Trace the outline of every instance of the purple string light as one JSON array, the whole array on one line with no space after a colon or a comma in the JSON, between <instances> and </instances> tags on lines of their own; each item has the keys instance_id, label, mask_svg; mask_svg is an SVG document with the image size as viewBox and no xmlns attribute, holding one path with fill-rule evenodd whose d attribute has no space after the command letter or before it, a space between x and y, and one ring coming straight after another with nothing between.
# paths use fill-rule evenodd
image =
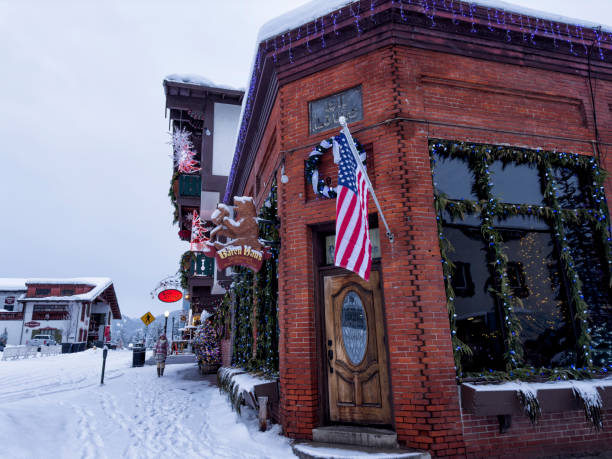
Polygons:
<instances>
[{"instance_id":1,"label":"purple string light","mask_svg":"<svg viewBox=\"0 0 612 459\"><path fill-rule=\"evenodd\" d=\"M553 44L555 48L558 48L557 39L556 33L552 21L548 21L550 22L551 33L553 38Z\"/></svg>"},{"instance_id":2,"label":"purple string light","mask_svg":"<svg viewBox=\"0 0 612 459\"><path fill-rule=\"evenodd\" d=\"M429 18L431 21L431 26L432 28L436 26L435 19L436 12L437 8L437 0L432 0L432 5L430 9L431 13L430 12Z\"/></svg>"},{"instance_id":3,"label":"purple string light","mask_svg":"<svg viewBox=\"0 0 612 459\"><path fill-rule=\"evenodd\" d=\"M476 7L473 3L469 5L469 12L471 23L471 33L476 33L477 31L477 27L476 29L475 24L474 11Z\"/></svg>"},{"instance_id":4,"label":"purple string light","mask_svg":"<svg viewBox=\"0 0 612 459\"><path fill-rule=\"evenodd\" d=\"M568 36L567 40L570 46L570 53L573 55L577 55L577 53L575 53L572 40L572 36L568 24L566 24L566 31Z\"/></svg>"},{"instance_id":5,"label":"purple string light","mask_svg":"<svg viewBox=\"0 0 612 459\"><path fill-rule=\"evenodd\" d=\"M353 12L352 4L349 5L350 11L351 13L355 19L355 23L358 35L361 35L362 31L362 30L359 23L360 17L359 11L360 9L360 1L357 6L357 13Z\"/></svg>"},{"instance_id":6,"label":"purple string light","mask_svg":"<svg viewBox=\"0 0 612 459\"><path fill-rule=\"evenodd\" d=\"M452 18L451 20L454 25L456 25L459 23L457 19L457 16L454 5L454 0L451 0L450 8L452 12Z\"/></svg>"},{"instance_id":7,"label":"purple string light","mask_svg":"<svg viewBox=\"0 0 612 459\"><path fill-rule=\"evenodd\" d=\"M322 48L324 48L326 47L324 22L324 18L322 16L321 18L321 44Z\"/></svg>"},{"instance_id":8,"label":"purple string light","mask_svg":"<svg viewBox=\"0 0 612 459\"><path fill-rule=\"evenodd\" d=\"M528 17L528 27L531 33L530 34L530 42L535 45L536 43L534 39L535 34L537 33L538 27L538 21L536 20L535 30L534 28L532 31L531 27L530 20Z\"/></svg>"},{"instance_id":9,"label":"purple string light","mask_svg":"<svg viewBox=\"0 0 612 459\"><path fill-rule=\"evenodd\" d=\"M584 29L578 25L573 25L574 31L570 30L570 24L565 24L565 33L561 33L561 24L548 20L533 18L536 24L532 26L530 17L519 14L515 18L511 12L496 8L486 7L487 19L487 27L490 32L495 32L494 24L506 30L505 38L508 43L512 41L512 26L518 27L525 43L529 42L536 46L536 34L552 38L554 48L559 48L559 40L567 40L570 55L578 56L573 42L580 39L587 56L589 51L585 38ZM391 4L395 6L399 2L401 21L408 22L408 16L403 3L420 6L424 14L431 22L431 27L435 27L438 10L450 12L452 16L452 23L456 25L460 23L459 15L471 25L470 33L478 33L476 15L478 6L474 3L460 2L457 7L456 0L399 0L391 0ZM279 51L284 51L288 40L288 58L290 63L294 63L293 38L290 31L287 38L284 34L265 41L265 51L263 46L259 49L254 66L256 70L252 77L244 112L243 122L239 132L236 154L240 155L245 139L245 129L252 109L251 98L258 80L258 75L262 69L263 55L267 54L272 45L273 50L272 57L276 64ZM592 34L602 61L606 59L605 53L607 46L612 45L612 34L603 32L599 29L588 29ZM360 23L361 1L354 5L349 3L349 9L354 21L358 36L362 34L363 30ZM326 48L325 31L325 17L320 17L314 21L314 36L321 32L321 48ZM310 23L306 23L305 35L299 26L297 30L295 40L306 38L306 47L309 54L313 52L310 42ZM340 35L338 28L338 18L341 17L342 9L330 14L330 20L333 25L333 31L336 36ZM370 0L370 18L373 23L377 23L374 12L377 5L376 0ZM228 183L233 184L235 173L233 164ZM281 39L282 47L278 49L277 38Z\"/></svg>"},{"instance_id":10,"label":"purple string light","mask_svg":"<svg viewBox=\"0 0 612 459\"><path fill-rule=\"evenodd\" d=\"M582 41L583 46L585 51L585 55L587 55L589 51L584 39L584 37L583 30L581 26L576 26L575 28L577 32L577 36L579 35Z\"/></svg>"}]
</instances>

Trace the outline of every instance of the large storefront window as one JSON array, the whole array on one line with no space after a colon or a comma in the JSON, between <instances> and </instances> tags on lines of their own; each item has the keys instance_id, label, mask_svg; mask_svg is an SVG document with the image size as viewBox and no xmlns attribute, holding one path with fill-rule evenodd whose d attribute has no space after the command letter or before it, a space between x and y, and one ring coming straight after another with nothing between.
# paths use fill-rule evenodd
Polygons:
<instances>
[{"instance_id":1,"label":"large storefront window","mask_svg":"<svg viewBox=\"0 0 612 459\"><path fill-rule=\"evenodd\" d=\"M453 340L460 372L479 372L525 367L547 367L604 366L612 364L612 313L610 303L609 235L607 211L598 169L590 157L433 140L430 145L443 261Z\"/></svg>"}]
</instances>

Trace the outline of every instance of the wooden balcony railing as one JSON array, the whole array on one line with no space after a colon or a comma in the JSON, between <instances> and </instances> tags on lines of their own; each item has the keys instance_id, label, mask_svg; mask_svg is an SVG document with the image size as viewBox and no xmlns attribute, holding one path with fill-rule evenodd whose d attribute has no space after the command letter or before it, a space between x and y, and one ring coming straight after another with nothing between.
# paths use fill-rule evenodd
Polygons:
<instances>
[{"instance_id":1,"label":"wooden balcony railing","mask_svg":"<svg viewBox=\"0 0 612 459\"><path fill-rule=\"evenodd\" d=\"M179 197L194 197L201 198L201 188L202 184L200 175L187 175L181 174L178 181L179 185Z\"/></svg>"},{"instance_id":2,"label":"wooden balcony railing","mask_svg":"<svg viewBox=\"0 0 612 459\"><path fill-rule=\"evenodd\" d=\"M24 314L23 312L4 312L0 313L0 320L23 320Z\"/></svg>"},{"instance_id":3,"label":"wooden balcony railing","mask_svg":"<svg viewBox=\"0 0 612 459\"><path fill-rule=\"evenodd\" d=\"M32 315L32 320L65 320L69 318L69 314L68 311L56 311L50 310L52 311L34 311Z\"/></svg>"}]
</instances>

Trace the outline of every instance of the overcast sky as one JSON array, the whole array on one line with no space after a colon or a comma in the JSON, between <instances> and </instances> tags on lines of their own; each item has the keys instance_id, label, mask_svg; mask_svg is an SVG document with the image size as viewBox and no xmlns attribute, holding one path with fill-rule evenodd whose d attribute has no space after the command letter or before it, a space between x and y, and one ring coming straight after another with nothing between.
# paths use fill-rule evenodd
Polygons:
<instances>
[{"instance_id":1,"label":"overcast sky","mask_svg":"<svg viewBox=\"0 0 612 459\"><path fill-rule=\"evenodd\" d=\"M188 245L178 240L177 227L172 225L172 210L167 195L171 173L168 121L164 117L163 77L172 73L197 73L221 84L245 87L258 29L266 21L302 4L306 0L174 0L118 1L84 0L65 1L0 0L0 277L66 277L105 276L113 278L121 310L126 315L139 316L149 311L157 315L167 307L148 295L160 279L177 271L179 258ZM612 2L605 0L515 0L515 4L612 25Z\"/></svg>"}]
</instances>

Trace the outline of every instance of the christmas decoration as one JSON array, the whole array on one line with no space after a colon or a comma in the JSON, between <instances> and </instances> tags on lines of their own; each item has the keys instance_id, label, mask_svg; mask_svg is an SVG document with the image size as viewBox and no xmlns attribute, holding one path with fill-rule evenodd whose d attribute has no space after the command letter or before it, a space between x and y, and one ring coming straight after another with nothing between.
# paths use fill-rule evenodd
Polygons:
<instances>
[{"instance_id":1,"label":"christmas decoration","mask_svg":"<svg viewBox=\"0 0 612 459\"><path fill-rule=\"evenodd\" d=\"M337 195L335 187L330 187L325 179L320 178L318 168L323 154L333 146L334 162L337 163L339 158L339 146L337 137L324 140L310 152L308 159L305 162L305 174L307 183L312 184L313 190L316 195L323 198L336 198ZM361 159L364 165L366 160L366 152L358 141L354 139L358 151Z\"/></svg>"},{"instance_id":2,"label":"christmas decoration","mask_svg":"<svg viewBox=\"0 0 612 459\"><path fill-rule=\"evenodd\" d=\"M184 128L176 129L171 134L172 138L171 143L173 147L173 159L179 173L190 174L200 171L199 162L195 159L196 155L194 151L194 147L191 141L191 133Z\"/></svg>"},{"instance_id":3,"label":"christmas decoration","mask_svg":"<svg viewBox=\"0 0 612 459\"><path fill-rule=\"evenodd\" d=\"M201 219L196 210L193 210L191 221L192 225L190 244L190 250L193 252L199 252L204 251L208 239L205 235L206 229L202 223Z\"/></svg>"},{"instance_id":4,"label":"christmas decoration","mask_svg":"<svg viewBox=\"0 0 612 459\"><path fill-rule=\"evenodd\" d=\"M458 376L463 377L461 366L461 358L471 355L471 350L456 337L455 295L451 283L454 266L449 257L452 247L450 241L444 237L442 225L443 212L454 218L462 219L465 214L481 214L480 228L483 240L489 243L488 259L495 279L499 279L498 285L490 290L502 306L505 322L506 372L512 377L528 377L541 374L555 379L581 377L583 373L607 373L606 366L612 363L610 346L606 346L604 335L597 343L602 349L599 367L593 365L591 328L595 326L589 320L589 306L586 302L583 286L584 279L580 279L573 256L574 247L569 246L567 235L567 225L585 222L591 224L603 250L603 266L606 271L607 285L612 285L612 277L610 271L610 237L609 220L603 185L607 173L598 167L594 158L574 154L441 140L432 140L429 145L432 158L432 172L437 157L466 159L475 177L474 189L480 200L452 200L436 190L435 199L443 270L450 324ZM492 224L494 218L503 218L510 215L537 216L547 221L550 225L559 248L559 259L565 278L572 281L568 283L569 299L574 313L570 320L577 325L578 364L584 368L578 371L574 366L565 372L558 370L523 368L523 350L520 340L521 326L515 311L520 299L513 295L507 276L507 258L500 233ZM495 159L507 164L532 164L539 168L547 206L499 203L492 194L493 184L489 169ZM562 208L558 198L558 186L553 173L554 168L574 170L587 177L594 208ZM503 375L490 369L490 375L495 373L498 378Z\"/></svg>"},{"instance_id":5,"label":"christmas decoration","mask_svg":"<svg viewBox=\"0 0 612 459\"><path fill-rule=\"evenodd\" d=\"M242 267L234 267L235 276L231 289L231 308L234 312L235 321L232 364L248 370L263 372L269 375L276 375L278 371L278 339L279 335L278 318L278 273L279 239L277 213L277 185L274 180L269 195L259 213L258 224L261 241L269 247L271 257L264 262L260 271L255 274L249 269ZM255 329L256 339L255 344L253 338Z\"/></svg>"},{"instance_id":6,"label":"christmas decoration","mask_svg":"<svg viewBox=\"0 0 612 459\"><path fill-rule=\"evenodd\" d=\"M212 320L209 317L197 330L192 343L193 349L198 361L199 367L208 372L221 364L221 355L219 339Z\"/></svg>"},{"instance_id":7,"label":"christmas decoration","mask_svg":"<svg viewBox=\"0 0 612 459\"><path fill-rule=\"evenodd\" d=\"M177 200L178 182L178 177L179 173L175 172L172 177L170 183L170 188L168 193L168 197L170 198L171 203L173 207L173 224L178 223L179 219L179 212Z\"/></svg>"},{"instance_id":8,"label":"christmas decoration","mask_svg":"<svg viewBox=\"0 0 612 459\"><path fill-rule=\"evenodd\" d=\"M188 290L188 280L190 269L191 263L195 261L195 255L192 251L187 251L182 254L179 265L179 270L176 272L180 279L180 284L183 290Z\"/></svg>"},{"instance_id":9,"label":"christmas decoration","mask_svg":"<svg viewBox=\"0 0 612 459\"><path fill-rule=\"evenodd\" d=\"M552 49L562 57L567 56L608 61L612 60L612 33L596 27L586 27L562 23L552 15L547 18L536 18L520 12L514 12L503 7L492 7L456 0L372 0L368 2L359 2L331 11L313 20L303 18L305 23L291 30L268 36L260 43L255 56L248 90L245 95L245 107L240 127L224 202L229 202L232 189L245 148L247 130L253 111L255 94L261 79L265 60L271 57L276 64L282 57L291 65L300 57L306 56L318 49L325 49L330 41L338 40L340 25L344 24L344 32L350 34L349 27L358 35L389 21L416 27L449 30L464 36L482 36L493 42L504 44L509 43L539 52L548 52Z\"/></svg>"}]
</instances>

